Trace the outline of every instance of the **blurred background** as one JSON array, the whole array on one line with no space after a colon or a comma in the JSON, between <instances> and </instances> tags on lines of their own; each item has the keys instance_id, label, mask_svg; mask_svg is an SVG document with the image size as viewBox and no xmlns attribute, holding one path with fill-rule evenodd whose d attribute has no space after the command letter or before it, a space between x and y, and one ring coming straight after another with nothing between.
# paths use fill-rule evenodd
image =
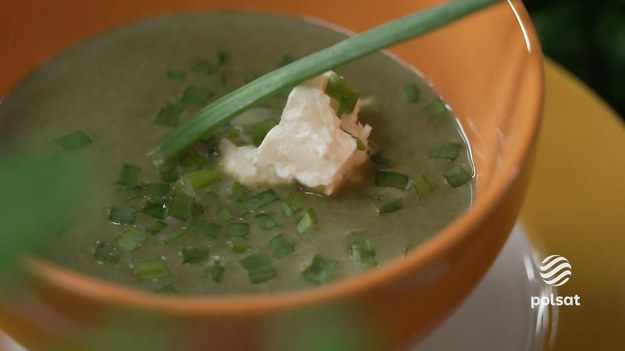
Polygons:
<instances>
[{"instance_id":1,"label":"blurred background","mask_svg":"<svg viewBox=\"0 0 625 351\"><path fill-rule=\"evenodd\" d=\"M544 54L557 62L578 77L594 90L624 118L625 110L625 0L525 0L524 3L529 11L538 33Z\"/></svg>"}]
</instances>

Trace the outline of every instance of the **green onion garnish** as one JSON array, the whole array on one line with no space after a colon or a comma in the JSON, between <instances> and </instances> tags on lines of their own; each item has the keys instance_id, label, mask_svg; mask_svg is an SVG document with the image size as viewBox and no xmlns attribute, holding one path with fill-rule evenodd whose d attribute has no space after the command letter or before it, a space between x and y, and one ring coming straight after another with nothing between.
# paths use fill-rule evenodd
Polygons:
<instances>
[{"instance_id":1,"label":"green onion garnish","mask_svg":"<svg viewBox=\"0 0 625 351\"><path fill-rule=\"evenodd\" d=\"M299 234L304 234L316 225L317 221L316 217L312 209L308 209L300 218L297 223L296 227Z\"/></svg>"},{"instance_id":2,"label":"green onion garnish","mask_svg":"<svg viewBox=\"0 0 625 351\"><path fill-rule=\"evenodd\" d=\"M379 214L384 214L392 212L399 210L403 208L403 200L401 197L376 205L376 209Z\"/></svg>"},{"instance_id":3,"label":"green onion garnish","mask_svg":"<svg viewBox=\"0 0 625 351\"><path fill-rule=\"evenodd\" d=\"M399 189L405 189L407 185L409 180L408 176L398 172L388 171L376 171L374 182L376 186L385 187L391 187Z\"/></svg>"},{"instance_id":4,"label":"green onion garnish","mask_svg":"<svg viewBox=\"0 0 625 351\"><path fill-rule=\"evenodd\" d=\"M211 61L207 60L202 60L191 67L191 70L196 73L206 76L213 74L217 69L217 68Z\"/></svg>"},{"instance_id":5,"label":"green onion garnish","mask_svg":"<svg viewBox=\"0 0 625 351\"><path fill-rule=\"evenodd\" d=\"M269 131L278 124L278 121L273 118L271 118L255 123L252 128L254 135L254 142L256 146L259 146L262 142Z\"/></svg>"},{"instance_id":6,"label":"green onion garnish","mask_svg":"<svg viewBox=\"0 0 625 351\"><path fill-rule=\"evenodd\" d=\"M195 190L201 189L211 184L218 182L222 180L220 173L216 170L210 169L204 169L184 174L182 177L183 181L188 182L192 187Z\"/></svg>"},{"instance_id":7,"label":"green onion garnish","mask_svg":"<svg viewBox=\"0 0 625 351\"><path fill-rule=\"evenodd\" d=\"M337 110L337 116L339 117L346 113L352 113L358 99L358 93L350 86L349 86L345 80L335 73L332 73L328 78L327 85L325 89L325 93L339 102L339 106Z\"/></svg>"},{"instance_id":8,"label":"green onion garnish","mask_svg":"<svg viewBox=\"0 0 625 351\"><path fill-rule=\"evenodd\" d=\"M201 154L197 151L195 149L191 149L191 150L181 157L180 162L181 167L185 172L189 172L198 170L202 168L208 161L205 156Z\"/></svg>"},{"instance_id":9,"label":"green onion garnish","mask_svg":"<svg viewBox=\"0 0 625 351\"><path fill-rule=\"evenodd\" d=\"M355 139L356 143L356 146L357 150L363 151L366 150L366 147L361 139L357 137L353 136L351 136Z\"/></svg>"},{"instance_id":10,"label":"green onion garnish","mask_svg":"<svg viewBox=\"0 0 625 351\"><path fill-rule=\"evenodd\" d=\"M271 249L274 253L278 259L281 259L289 254L294 251L295 246L292 240L291 240L283 234L278 234L271 239L269 243Z\"/></svg>"},{"instance_id":11,"label":"green onion garnish","mask_svg":"<svg viewBox=\"0 0 625 351\"><path fill-rule=\"evenodd\" d=\"M132 252L136 250L143 244L146 239L146 235L142 232L134 228L130 228L115 238L115 244L120 248L128 252Z\"/></svg>"},{"instance_id":12,"label":"green onion garnish","mask_svg":"<svg viewBox=\"0 0 625 351\"><path fill-rule=\"evenodd\" d=\"M175 127L178 125L180 116L184 110L185 106L179 103L167 103L158 113L154 123L162 126L169 127Z\"/></svg>"},{"instance_id":13,"label":"green onion garnish","mask_svg":"<svg viewBox=\"0 0 625 351\"><path fill-rule=\"evenodd\" d=\"M122 196L127 200L132 200L143 196L144 192L144 187L142 186L136 185L138 186L132 186L124 188L121 189Z\"/></svg>"},{"instance_id":14,"label":"green onion garnish","mask_svg":"<svg viewBox=\"0 0 625 351\"><path fill-rule=\"evenodd\" d=\"M230 210L229 209L225 207L222 207L218 209L217 213L220 218L224 221L227 222L231 221L234 217Z\"/></svg>"},{"instance_id":15,"label":"green onion garnish","mask_svg":"<svg viewBox=\"0 0 625 351\"><path fill-rule=\"evenodd\" d=\"M168 212L169 216L182 220L186 220L191 214L194 206L194 199L190 196L183 192L179 191L175 191L171 199L169 206Z\"/></svg>"},{"instance_id":16,"label":"green onion garnish","mask_svg":"<svg viewBox=\"0 0 625 351\"><path fill-rule=\"evenodd\" d=\"M330 259L325 258L317 254L314 257L312 262L302 273L303 277L307 280L315 284L320 285L326 283L334 270L338 265L338 261Z\"/></svg>"},{"instance_id":17,"label":"green onion garnish","mask_svg":"<svg viewBox=\"0 0 625 351\"><path fill-rule=\"evenodd\" d=\"M375 255L375 250L370 240L366 238L361 238L353 241L351 245L351 254L354 261L358 263L364 264L370 266L377 266L377 261Z\"/></svg>"},{"instance_id":18,"label":"green onion garnish","mask_svg":"<svg viewBox=\"0 0 625 351\"><path fill-rule=\"evenodd\" d=\"M247 205L250 210L257 210L269 204L279 200L278 196L276 195L272 189L269 189L250 197L247 200Z\"/></svg>"},{"instance_id":19,"label":"green onion garnish","mask_svg":"<svg viewBox=\"0 0 625 351\"><path fill-rule=\"evenodd\" d=\"M165 182L173 182L177 180L178 180L179 176L178 169L177 171L177 166L173 164L166 164L168 163L160 165L159 168L159 173L161 177L161 179Z\"/></svg>"},{"instance_id":20,"label":"green onion garnish","mask_svg":"<svg viewBox=\"0 0 625 351\"><path fill-rule=\"evenodd\" d=\"M116 184L129 186L132 185L138 181L141 172L141 168L131 165L125 164L122 169L121 173Z\"/></svg>"},{"instance_id":21,"label":"green onion garnish","mask_svg":"<svg viewBox=\"0 0 625 351\"><path fill-rule=\"evenodd\" d=\"M229 54L223 51L219 51L218 56L218 65L223 65L229 62L230 58Z\"/></svg>"},{"instance_id":22,"label":"green onion garnish","mask_svg":"<svg viewBox=\"0 0 625 351\"><path fill-rule=\"evenodd\" d=\"M433 189L431 184L427 178L425 174L421 174L421 175L415 178L412 185L414 190L415 190L419 198L423 198L427 195L432 192Z\"/></svg>"},{"instance_id":23,"label":"green onion garnish","mask_svg":"<svg viewBox=\"0 0 625 351\"><path fill-rule=\"evenodd\" d=\"M109 220L116 224L134 224L135 221L136 211L126 206L121 205L119 206L115 206L110 209L109 214Z\"/></svg>"},{"instance_id":24,"label":"green onion garnish","mask_svg":"<svg viewBox=\"0 0 625 351\"><path fill-rule=\"evenodd\" d=\"M169 283L161 287L154 291L155 293L162 294L175 295L180 294L172 283Z\"/></svg>"},{"instance_id":25,"label":"green onion garnish","mask_svg":"<svg viewBox=\"0 0 625 351\"><path fill-rule=\"evenodd\" d=\"M196 232L213 237L218 237L221 231L221 227L218 225L204 220L199 218L193 218L187 227L187 229Z\"/></svg>"},{"instance_id":26,"label":"green onion garnish","mask_svg":"<svg viewBox=\"0 0 625 351\"><path fill-rule=\"evenodd\" d=\"M156 257L152 258L140 259L135 259L131 261L131 265L135 273L142 279L146 280L159 279L169 277L171 273L167 266L165 261L160 257Z\"/></svg>"},{"instance_id":27,"label":"green onion garnish","mask_svg":"<svg viewBox=\"0 0 625 351\"><path fill-rule=\"evenodd\" d=\"M186 77L187 73L182 71L168 70L167 73L167 77L172 80L179 82L182 82L186 80Z\"/></svg>"},{"instance_id":28,"label":"green onion garnish","mask_svg":"<svg viewBox=\"0 0 625 351\"><path fill-rule=\"evenodd\" d=\"M223 266L217 265L213 265L208 267L204 270L204 279L207 280L211 280L216 282L220 282L222 278L225 269Z\"/></svg>"},{"instance_id":29,"label":"green onion garnish","mask_svg":"<svg viewBox=\"0 0 625 351\"><path fill-rule=\"evenodd\" d=\"M189 236L189 232L187 231L181 231L161 241L165 245L169 245L185 237Z\"/></svg>"},{"instance_id":30,"label":"green onion garnish","mask_svg":"<svg viewBox=\"0 0 625 351\"><path fill-rule=\"evenodd\" d=\"M251 245L248 244L241 241L233 240L235 241L231 241L230 244L234 252L239 253L243 253L247 251L251 248Z\"/></svg>"},{"instance_id":31,"label":"green onion garnish","mask_svg":"<svg viewBox=\"0 0 625 351\"><path fill-rule=\"evenodd\" d=\"M145 204L141 211L143 213L156 218L161 219L165 219L167 210L166 205L164 201L157 201L153 202L148 200Z\"/></svg>"},{"instance_id":32,"label":"green onion garnish","mask_svg":"<svg viewBox=\"0 0 625 351\"><path fill-rule=\"evenodd\" d=\"M436 118L444 114L448 111L446 106L444 102L439 98L437 98L431 102L425 107L425 111L427 115L431 118Z\"/></svg>"},{"instance_id":33,"label":"green onion garnish","mask_svg":"<svg viewBox=\"0 0 625 351\"><path fill-rule=\"evenodd\" d=\"M447 159L452 161L456 159L462 146L461 144L453 142L445 142L429 153L430 158L438 158Z\"/></svg>"},{"instance_id":34,"label":"green onion garnish","mask_svg":"<svg viewBox=\"0 0 625 351\"><path fill-rule=\"evenodd\" d=\"M393 165L392 161L379 151L370 156L370 160L375 164L381 167L390 167Z\"/></svg>"},{"instance_id":35,"label":"green onion garnish","mask_svg":"<svg viewBox=\"0 0 625 351\"><path fill-rule=\"evenodd\" d=\"M279 68L224 96L204 108L178 127L160 142L159 149L163 159L168 160L178 155L191 145L213 130L217 126L274 95L305 80L327 71L333 68L381 49L412 38L443 26L471 13L501 0L463 0L443 4L399 18L354 36L283 67ZM194 66L193 70L198 71Z\"/></svg>"},{"instance_id":36,"label":"green onion garnish","mask_svg":"<svg viewBox=\"0 0 625 351\"><path fill-rule=\"evenodd\" d=\"M183 263L188 264L193 264L201 262L207 259L209 255L209 246L194 245L196 246L189 246L183 247L181 251L181 255L183 259Z\"/></svg>"},{"instance_id":37,"label":"green onion garnish","mask_svg":"<svg viewBox=\"0 0 625 351\"><path fill-rule=\"evenodd\" d=\"M271 262L262 252L258 252L249 255L239 261L244 268L248 273L249 278L253 284L262 282L273 278L277 276L277 273L271 264Z\"/></svg>"},{"instance_id":38,"label":"green onion garnish","mask_svg":"<svg viewBox=\"0 0 625 351\"><path fill-rule=\"evenodd\" d=\"M165 198L168 193L170 189L170 185L162 183L150 183L145 185L145 189L148 196L154 198Z\"/></svg>"},{"instance_id":39,"label":"green onion garnish","mask_svg":"<svg viewBox=\"0 0 625 351\"><path fill-rule=\"evenodd\" d=\"M273 217L273 215L269 213L260 213L262 214L257 214L255 217L259 224L262 230L269 230L277 227L279 225L278 224Z\"/></svg>"},{"instance_id":40,"label":"green onion garnish","mask_svg":"<svg viewBox=\"0 0 625 351\"><path fill-rule=\"evenodd\" d=\"M244 222L230 222L228 225L228 235L231 237L247 237L249 234L249 224Z\"/></svg>"},{"instance_id":41,"label":"green onion garnish","mask_svg":"<svg viewBox=\"0 0 625 351\"><path fill-rule=\"evenodd\" d=\"M281 206L283 211L286 216L290 217L296 212L300 211L302 208L300 205L294 204L289 203L285 201L281 201Z\"/></svg>"},{"instance_id":42,"label":"green onion garnish","mask_svg":"<svg viewBox=\"0 0 625 351\"><path fill-rule=\"evenodd\" d=\"M183 93L181 100L182 104L195 106L196 105L204 105L213 97L215 93L207 88L203 87L195 86L189 86Z\"/></svg>"},{"instance_id":43,"label":"green onion garnish","mask_svg":"<svg viewBox=\"0 0 625 351\"><path fill-rule=\"evenodd\" d=\"M164 229L167 225L165 222L159 220L155 222L146 229L146 233L148 233L152 235L155 235Z\"/></svg>"},{"instance_id":44,"label":"green onion garnish","mask_svg":"<svg viewBox=\"0 0 625 351\"><path fill-rule=\"evenodd\" d=\"M94 252L94 256L99 262L114 263L118 263L120 254L116 246L108 242L101 242L96 248Z\"/></svg>"},{"instance_id":45,"label":"green onion garnish","mask_svg":"<svg viewBox=\"0 0 625 351\"><path fill-rule=\"evenodd\" d=\"M405 85L403 88L404 93L407 101L412 102L417 102L419 99L419 92L417 86L413 83L412 83Z\"/></svg>"},{"instance_id":46,"label":"green onion garnish","mask_svg":"<svg viewBox=\"0 0 625 351\"><path fill-rule=\"evenodd\" d=\"M460 166L455 166L444 174L444 176L448 184L449 184L453 187L458 187L466 183L472 179L472 176L465 169Z\"/></svg>"},{"instance_id":47,"label":"green onion garnish","mask_svg":"<svg viewBox=\"0 0 625 351\"><path fill-rule=\"evenodd\" d=\"M79 149L84 147L88 145L92 142L92 138L84 132L80 130L78 130L54 140L54 142L62 147L65 151L71 151Z\"/></svg>"},{"instance_id":48,"label":"green onion garnish","mask_svg":"<svg viewBox=\"0 0 625 351\"><path fill-rule=\"evenodd\" d=\"M234 197L239 198L244 196L250 193L252 191L251 190L242 184L238 182L235 181L232 185L230 189L230 194Z\"/></svg>"}]
</instances>

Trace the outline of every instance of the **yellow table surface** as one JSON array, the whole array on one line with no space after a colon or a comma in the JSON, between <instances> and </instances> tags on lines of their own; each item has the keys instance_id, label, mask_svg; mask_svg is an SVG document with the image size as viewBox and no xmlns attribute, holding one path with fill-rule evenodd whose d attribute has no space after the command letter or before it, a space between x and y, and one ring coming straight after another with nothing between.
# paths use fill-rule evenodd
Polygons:
<instances>
[{"instance_id":1,"label":"yellow table surface","mask_svg":"<svg viewBox=\"0 0 625 351\"><path fill-rule=\"evenodd\" d=\"M545 349L562 351L591 350L625 350L625 126L619 116L594 93L569 73L551 61L546 59L546 91L544 113L529 190L521 214L521 221L542 253L546 255L556 254L566 257L572 266L572 275L567 283L557 288L559 296L580 296L580 306L564 306L559 308L556 323L557 332Z\"/></svg>"}]
</instances>

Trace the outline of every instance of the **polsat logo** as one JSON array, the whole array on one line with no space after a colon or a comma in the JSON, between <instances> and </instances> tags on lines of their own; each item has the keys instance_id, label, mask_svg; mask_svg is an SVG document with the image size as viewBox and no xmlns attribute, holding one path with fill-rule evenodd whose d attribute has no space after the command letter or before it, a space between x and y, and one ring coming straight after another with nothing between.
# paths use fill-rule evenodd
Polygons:
<instances>
[{"instance_id":1,"label":"polsat logo","mask_svg":"<svg viewBox=\"0 0 625 351\"><path fill-rule=\"evenodd\" d=\"M545 283L553 287L561 286L568 282L572 274L572 268L570 263L565 257L557 255L550 255L543 260L540 269L540 276ZM539 306L581 306L579 295L569 296L554 296L553 292L548 296L531 296L530 303L532 309Z\"/></svg>"}]
</instances>

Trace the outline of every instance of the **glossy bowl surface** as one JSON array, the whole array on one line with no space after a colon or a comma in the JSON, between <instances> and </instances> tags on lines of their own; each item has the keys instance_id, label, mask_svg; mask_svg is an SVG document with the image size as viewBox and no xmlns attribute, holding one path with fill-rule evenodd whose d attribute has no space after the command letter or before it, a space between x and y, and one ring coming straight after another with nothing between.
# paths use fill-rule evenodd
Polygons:
<instances>
[{"instance_id":1,"label":"glossy bowl surface","mask_svg":"<svg viewBox=\"0 0 625 351\"><path fill-rule=\"evenodd\" d=\"M129 329L136 336L149 329L163 349L216 350L301 350L312 340L329 339L343 350L386 350L403 347L416 341L452 310L478 282L501 248L518 214L527 182L531 152L538 129L543 97L543 74L540 48L528 15L520 1L503 2L442 29L392 48L392 52L422 72L452 107L461 120L469 139L476 167L477 195L472 208L435 236L405 256L366 274L320 288L303 292L241 297L164 297L131 290L79 274L40 260L29 260L31 274L26 292L0 304L0 327L26 346L35 350L54 342L82 345L88 341L114 340ZM110 28L149 17L174 12L232 8L268 11L318 18L358 32L391 19L443 1L387 0L382 2L356 0L303 2L283 0L178 0L127 1L113 0L103 2L71 0L45 1L25 0L18 2L3 2L0 6L0 29L5 38L0 44L0 96L41 61L80 40Z\"/></svg>"}]
</instances>

